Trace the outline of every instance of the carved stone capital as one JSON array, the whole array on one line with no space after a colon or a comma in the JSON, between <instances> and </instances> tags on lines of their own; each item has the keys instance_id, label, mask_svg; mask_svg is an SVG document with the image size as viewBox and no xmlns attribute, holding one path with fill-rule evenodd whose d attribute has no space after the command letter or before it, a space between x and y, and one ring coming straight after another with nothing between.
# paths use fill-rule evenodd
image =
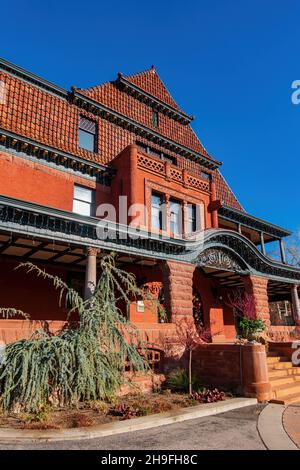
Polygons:
<instances>
[{"instance_id":1,"label":"carved stone capital","mask_svg":"<svg viewBox=\"0 0 300 470\"><path fill-rule=\"evenodd\" d=\"M160 282L148 282L143 285L143 288L147 290L154 298L158 298L159 293L162 287L162 283Z\"/></svg>"},{"instance_id":2,"label":"carved stone capital","mask_svg":"<svg viewBox=\"0 0 300 470\"><path fill-rule=\"evenodd\" d=\"M97 248L93 247L87 247L86 250L86 254L89 256L97 256L97 254L101 252L101 250Z\"/></svg>"}]
</instances>

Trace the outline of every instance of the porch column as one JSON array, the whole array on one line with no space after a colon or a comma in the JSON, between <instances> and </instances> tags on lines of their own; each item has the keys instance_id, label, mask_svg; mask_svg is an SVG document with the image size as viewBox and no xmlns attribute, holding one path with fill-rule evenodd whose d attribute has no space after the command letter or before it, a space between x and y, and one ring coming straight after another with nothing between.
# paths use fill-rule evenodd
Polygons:
<instances>
[{"instance_id":1,"label":"porch column","mask_svg":"<svg viewBox=\"0 0 300 470\"><path fill-rule=\"evenodd\" d=\"M262 250L263 255L266 255L265 245L264 238L264 233L262 232L260 232L261 248L261 252Z\"/></svg>"},{"instance_id":2,"label":"porch column","mask_svg":"<svg viewBox=\"0 0 300 470\"><path fill-rule=\"evenodd\" d=\"M92 247L88 247L87 250L87 261L86 266L85 279L84 296L85 300L89 299L92 295L95 289L97 281L97 253L100 251L96 248Z\"/></svg>"},{"instance_id":3,"label":"porch column","mask_svg":"<svg viewBox=\"0 0 300 470\"><path fill-rule=\"evenodd\" d=\"M264 320L267 329L271 324L270 319L269 304L267 288L268 284L268 279L262 277L254 276L248 276L243 278L245 289L246 292L254 297L255 311L255 317Z\"/></svg>"},{"instance_id":4,"label":"porch column","mask_svg":"<svg viewBox=\"0 0 300 470\"><path fill-rule=\"evenodd\" d=\"M195 265L173 261L162 261L161 266L163 277L163 286L164 290L165 304L168 320L174 323L179 319L186 317L192 318L193 312L193 274L195 269Z\"/></svg>"},{"instance_id":5,"label":"porch column","mask_svg":"<svg viewBox=\"0 0 300 470\"><path fill-rule=\"evenodd\" d=\"M298 293L298 286L297 284L293 284L291 287L292 304L293 312L293 317L296 325L300 325L300 303Z\"/></svg>"},{"instance_id":6,"label":"porch column","mask_svg":"<svg viewBox=\"0 0 300 470\"><path fill-rule=\"evenodd\" d=\"M286 259L285 250L284 243L283 239L280 239L279 244L280 242L280 247L281 259L282 263L286 264Z\"/></svg>"}]
</instances>

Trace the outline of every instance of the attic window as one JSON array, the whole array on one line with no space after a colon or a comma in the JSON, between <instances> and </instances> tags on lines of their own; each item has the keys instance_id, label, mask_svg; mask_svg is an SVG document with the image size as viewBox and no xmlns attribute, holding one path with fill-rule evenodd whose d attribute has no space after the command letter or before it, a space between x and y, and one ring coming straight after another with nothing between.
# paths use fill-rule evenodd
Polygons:
<instances>
[{"instance_id":1,"label":"attic window","mask_svg":"<svg viewBox=\"0 0 300 470\"><path fill-rule=\"evenodd\" d=\"M153 111L152 116L152 121L153 127L156 127L157 128L159 124L159 118L158 113L157 111Z\"/></svg>"},{"instance_id":2,"label":"attic window","mask_svg":"<svg viewBox=\"0 0 300 470\"><path fill-rule=\"evenodd\" d=\"M211 181L211 174L203 171L201 171L200 176L204 179L209 181L210 179Z\"/></svg>"},{"instance_id":3,"label":"attic window","mask_svg":"<svg viewBox=\"0 0 300 470\"><path fill-rule=\"evenodd\" d=\"M78 141L79 147L80 147L89 151L94 152L96 151L96 131L97 127L96 123L84 117L80 116L79 123L78 137Z\"/></svg>"}]
</instances>

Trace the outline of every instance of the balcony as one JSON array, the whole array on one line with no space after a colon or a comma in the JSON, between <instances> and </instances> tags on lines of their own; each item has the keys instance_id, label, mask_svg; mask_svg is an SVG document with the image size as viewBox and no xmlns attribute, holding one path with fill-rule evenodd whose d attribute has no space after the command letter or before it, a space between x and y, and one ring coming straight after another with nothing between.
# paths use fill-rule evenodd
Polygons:
<instances>
[{"instance_id":1,"label":"balcony","mask_svg":"<svg viewBox=\"0 0 300 470\"><path fill-rule=\"evenodd\" d=\"M210 194L210 183L206 180L191 174L187 172L187 170L179 168L168 161L163 161L156 157L143 153L139 148L137 163L139 169L146 171L153 174L158 175L168 181L176 183L183 186L184 188L191 189L204 193Z\"/></svg>"}]
</instances>

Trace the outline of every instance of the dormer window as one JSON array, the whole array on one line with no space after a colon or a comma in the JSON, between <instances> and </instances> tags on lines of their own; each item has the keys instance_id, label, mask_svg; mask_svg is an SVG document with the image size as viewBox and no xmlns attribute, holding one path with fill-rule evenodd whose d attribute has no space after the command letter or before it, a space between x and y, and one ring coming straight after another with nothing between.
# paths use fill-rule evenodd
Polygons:
<instances>
[{"instance_id":1,"label":"dormer window","mask_svg":"<svg viewBox=\"0 0 300 470\"><path fill-rule=\"evenodd\" d=\"M159 118L158 113L157 111L153 111L152 116L152 121L153 127L156 127L157 128L159 124Z\"/></svg>"},{"instance_id":2,"label":"dormer window","mask_svg":"<svg viewBox=\"0 0 300 470\"><path fill-rule=\"evenodd\" d=\"M95 152L96 150L96 134L97 126L95 122L88 119L84 117L80 116L79 121L78 139L78 143L79 147L80 147L87 150L91 152Z\"/></svg>"}]
</instances>

